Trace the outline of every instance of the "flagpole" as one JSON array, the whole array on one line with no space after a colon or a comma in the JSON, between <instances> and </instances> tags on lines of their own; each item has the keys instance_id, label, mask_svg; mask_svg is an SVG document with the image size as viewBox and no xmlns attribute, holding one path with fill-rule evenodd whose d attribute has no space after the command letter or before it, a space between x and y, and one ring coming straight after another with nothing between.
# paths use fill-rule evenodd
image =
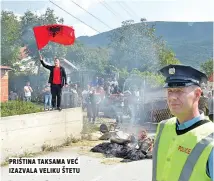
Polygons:
<instances>
[{"instance_id":1,"label":"flagpole","mask_svg":"<svg viewBox=\"0 0 214 181\"><path fill-rule=\"evenodd\" d=\"M40 50L38 50L39 56L39 60L38 69L37 76L40 76L40 72L41 62L40 63L42 55L41 54ZM40 80L38 79L37 78L38 83L37 81L37 85L39 85Z\"/></svg>"},{"instance_id":2,"label":"flagpole","mask_svg":"<svg viewBox=\"0 0 214 181\"><path fill-rule=\"evenodd\" d=\"M41 52L42 51L38 50L39 55L41 58Z\"/></svg>"}]
</instances>

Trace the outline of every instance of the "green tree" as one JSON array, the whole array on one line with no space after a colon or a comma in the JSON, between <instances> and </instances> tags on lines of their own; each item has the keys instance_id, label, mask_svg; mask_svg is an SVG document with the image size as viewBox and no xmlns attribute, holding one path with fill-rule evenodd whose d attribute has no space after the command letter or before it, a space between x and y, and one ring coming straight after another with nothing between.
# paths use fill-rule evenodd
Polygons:
<instances>
[{"instance_id":1,"label":"green tree","mask_svg":"<svg viewBox=\"0 0 214 181\"><path fill-rule=\"evenodd\" d=\"M27 52L29 53L31 57L38 59L38 50L36 45L36 41L34 36L33 27L36 26L40 26L50 24L61 24L63 23L63 19L58 17L54 14L54 11L49 8L47 8L46 12L40 16L39 16L35 14L30 11L25 12L25 13L21 18L22 36L22 41L25 46L27 46L29 51ZM50 43L45 47L43 48L41 52L45 57L64 56L65 56L67 51L67 47L54 43Z\"/></svg>"},{"instance_id":2,"label":"green tree","mask_svg":"<svg viewBox=\"0 0 214 181\"><path fill-rule=\"evenodd\" d=\"M1 14L1 64L13 67L13 64L20 59L20 36L21 28L20 23L18 20L17 16L15 16L13 12L7 11L2 11Z\"/></svg>"},{"instance_id":3,"label":"green tree","mask_svg":"<svg viewBox=\"0 0 214 181\"><path fill-rule=\"evenodd\" d=\"M84 63L84 53L86 49L86 47L84 46L85 45L76 40L74 45L69 47L68 47L66 56L64 57L68 60L75 64L75 65L79 67L83 67Z\"/></svg>"},{"instance_id":4,"label":"green tree","mask_svg":"<svg viewBox=\"0 0 214 181\"><path fill-rule=\"evenodd\" d=\"M213 59L210 59L205 62L203 64L202 62L200 66L202 71L209 77L213 72Z\"/></svg>"},{"instance_id":5,"label":"green tree","mask_svg":"<svg viewBox=\"0 0 214 181\"><path fill-rule=\"evenodd\" d=\"M159 53L159 66L162 67L163 67L170 64L180 64L180 62L176 57L175 59L175 55L173 51L169 49L167 49L164 47L162 47Z\"/></svg>"},{"instance_id":6,"label":"green tree","mask_svg":"<svg viewBox=\"0 0 214 181\"><path fill-rule=\"evenodd\" d=\"M40 64L38 51L35 38L34 36L33 27L36 26L40 26L50 24L61 24L63 23L63 19L58 17L54 14L54 10L52 10L49 8L47 8L46 12L40 16L39 16L35 14L30 11L25 12L25 13L21 18L21 23L22 31L21 35L22 39L22 44L27 47L27 52L34 60L39 69L38 70L38 75L40 72ZM46 58L51 59L56 56L59 57L65 57L67 53L67 48L69 48L62 45L50 42L50 43L41 50L42 55Z\"/></svg>"},{"instance_id":7,"label":"green tree","mask_svg":"<svg viewBox=\"0 0 214 181\"><path fill-rule=\"evenodd\" d=\"M109 61L109 53L108 49L104 48L93 48L84 46L83 44L78 41L76 41L75 44L67 49L66 59L71 61L73 63L78 67L84 69L94 70L98 72L99 73L104 73L107 65L108 65Z\"/></svg>"},{"instance_id":8,"label":"green tree","mask_svg":"<svg viewBox=\"0 0 214 181\"><path fill-rule=\"evenodd\" d=\"M151 87L158 87L164 84L164 82L165 78L161 75L157 73L153 72L146 71L142 72L137 69L133 69L130 74L132 75L136 75L140 77L141 79L146 81L147 85Z\"/></svg>"},{"instance_id":9,"label":"green tree","mask_svg":"<svg viewBox=\"0 0 214 181\"><path fill-rule=\"evenodd\" d=\"M130 20L122 22L122 26L116 30L111 33L110 38L111 42L109 45L112 51L111 58L111 64L117 67L124 68L128 67L126 76L126 79L131 79L135 76L137 76L137 80L142 83L142 80L146 80L148 82L148 86L155 87L160 86L164 84L164 77L158 74L157 72L160 68L169 64L180 64L180 62L175 56L174 52L167 47L165 41L160 37L156 37L155 32L155 24L151 25L147 24L145 19L142 19L141 23L135 24L133 20Z\"/></svg>"},{"instance_id":10,"label":"green tree","mask_svg":"<svg viewBox=\"0 0 214 181\"><path fill-rule=\"evenodd\" d=\"M134 24L134 20L130 20L122 22L122 26L115 31L114 30L110 36L111 42L109 46L112 50L112 57L111 64L121 67L128 67L130 72L133 68L137 68L141 71L155 71L161 67L161 66L173 63L180 63L175 57L174 53L166 48L165 44L161 37L155 37L155 25L150 26L144 21L138 24Z\"/></svg>"},{"instance_id":11,"label":"green tree","mask_svg":"<svg viewBox=\"0 0 214 181\"><path fill-rule=\"evenodd\" d=\"M93 48L87 47L84 51L84 60L82 66L84 68L95 70L99 73L103 73L105 70L106 65L109 63L109 53L108 49L104 48Z\"/></svg>"}]
</instances>

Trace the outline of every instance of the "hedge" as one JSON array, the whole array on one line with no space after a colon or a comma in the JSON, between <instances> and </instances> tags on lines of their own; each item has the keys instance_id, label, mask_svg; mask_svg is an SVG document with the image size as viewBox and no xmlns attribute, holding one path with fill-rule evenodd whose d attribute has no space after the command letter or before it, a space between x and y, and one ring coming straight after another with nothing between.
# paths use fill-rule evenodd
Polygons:
<instances>
[{"instance_id":1,"label":"hedge","mask_svg":"<svg viewBox=\"0 0 214 181\"><path fill-rule=\"evenodd\" d=\"M27 102L18 100L16 101L10 101L3 103L1 103L1 117L11 116L16 115L28 114L32 113L41 112L42 110L43 109L39 106L31 102Z\"/></svg>"}]
</instances>

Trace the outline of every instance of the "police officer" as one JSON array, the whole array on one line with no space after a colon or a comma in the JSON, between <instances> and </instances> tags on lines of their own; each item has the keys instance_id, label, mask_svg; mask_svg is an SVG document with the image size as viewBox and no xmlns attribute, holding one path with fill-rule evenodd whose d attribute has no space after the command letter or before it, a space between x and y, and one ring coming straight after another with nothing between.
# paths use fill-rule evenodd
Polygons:
<instances>
[{"instance_id":1,"label":"police officer","mask_svg":"<svg viewBox=\"0 0 214 181\"><path fill-rule=\"evenodd\" d=\"M198 108L198 104L202 91L200 86L202 82L206 82L207 78L205 74L189 66L177 65L168 65L160 70L161 74L166 77L166 83L164 87L167 88L167 99L169 108L171 112L175 117L160 122L157 128L157 132L153 152L153 177L152 181L213 181L213 145L214 125Z\"/></svg>"}]
</instances>

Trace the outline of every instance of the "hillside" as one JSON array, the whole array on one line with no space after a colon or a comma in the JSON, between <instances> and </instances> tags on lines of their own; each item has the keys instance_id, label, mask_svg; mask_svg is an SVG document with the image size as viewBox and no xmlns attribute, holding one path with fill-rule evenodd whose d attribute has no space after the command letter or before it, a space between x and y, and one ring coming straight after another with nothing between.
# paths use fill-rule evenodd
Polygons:
<instances>
[{"instance_id":1,"label":"hillside","mask_svg":"<svg viewBox=\"0 0 214 181\"><path fill-rule=\"evenodd\" d=\"M197 22L193 23L181 22L148 22L149 25L156 24L156 33L155 31L156 36L161 36L167 42L167 46L172 49L175 53L177 58L184 64L193 66L199 68L199 64L205 61L209 58L213 57L213 22ZM110 40L108 38L112 31L116 31L116 29L110 31L99 34L91 37L85 36L79 37L78 40L87 45L92 46L99 47L108 46Z\"/></svg>"}]
</instances>

